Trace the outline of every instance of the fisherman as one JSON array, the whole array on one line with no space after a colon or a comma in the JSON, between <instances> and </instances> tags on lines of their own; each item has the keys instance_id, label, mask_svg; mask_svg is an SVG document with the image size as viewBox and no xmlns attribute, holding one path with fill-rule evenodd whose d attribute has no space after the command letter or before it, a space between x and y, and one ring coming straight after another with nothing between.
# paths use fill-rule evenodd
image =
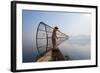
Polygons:
<instances>
[{"instance_id":1,"label":"fisherman","mask_svg":"<svg viewBox=\"0 0 100 73\"><path fill-rule=\"evenodd\" d=\"M56 39L58 39L57 35L56 34L56 33L58 29L57 25L56 27L54 27L52 34L52 45L53 47L51 48L56 49L56 44L57 46L56 42Z\"/></svg>"}]
</instances>

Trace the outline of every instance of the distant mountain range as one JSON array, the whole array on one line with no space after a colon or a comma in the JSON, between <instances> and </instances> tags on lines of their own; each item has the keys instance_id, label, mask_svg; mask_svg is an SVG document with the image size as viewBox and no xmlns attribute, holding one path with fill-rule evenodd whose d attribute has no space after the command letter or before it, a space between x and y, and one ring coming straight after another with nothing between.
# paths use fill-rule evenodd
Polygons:
<instances>
[{"instance_id":1,"label":"distant mountain range","mask_svg":"<svg viewBox=\"0 0 100 73\"><path fill-rule=\"evenodd\" d=\"M71 39L78 39L76 40L81 39L86 39L84 40L89 39L91 39L91 36L89 35L78 35L76 36L72 36L68 38Z\"/></svg>"}]
</instances>

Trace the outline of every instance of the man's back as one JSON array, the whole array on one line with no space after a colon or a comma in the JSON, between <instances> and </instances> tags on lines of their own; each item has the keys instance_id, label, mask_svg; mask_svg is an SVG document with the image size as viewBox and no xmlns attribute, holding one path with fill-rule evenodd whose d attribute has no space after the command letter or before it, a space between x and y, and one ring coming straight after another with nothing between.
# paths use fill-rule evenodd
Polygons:
<instances>
[{"instance_id":1,"label":"man's back","mask_svg":"<svg viewBox=\"0 0 100 73\"><path fill-rule=\"evenodd\" d=\"M56 39L56 30L54 29L52 33L52 38L55 39Z\"/></svg>"}]
</instances>

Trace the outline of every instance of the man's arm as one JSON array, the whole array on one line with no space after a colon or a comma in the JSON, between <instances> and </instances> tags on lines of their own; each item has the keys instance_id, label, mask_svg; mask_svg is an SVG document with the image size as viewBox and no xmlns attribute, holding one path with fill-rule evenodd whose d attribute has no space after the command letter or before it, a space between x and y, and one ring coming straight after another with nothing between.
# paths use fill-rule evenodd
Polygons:
<instances>
[{"instance_id":1,"label":"man's arm","mask_svg":"<svg viewBox=\"0 0 100 73\"><path fill-rule=\"evenodd\" d=\"M56 38L58 39L57 35Z\"/></svg>"}]
</instances>

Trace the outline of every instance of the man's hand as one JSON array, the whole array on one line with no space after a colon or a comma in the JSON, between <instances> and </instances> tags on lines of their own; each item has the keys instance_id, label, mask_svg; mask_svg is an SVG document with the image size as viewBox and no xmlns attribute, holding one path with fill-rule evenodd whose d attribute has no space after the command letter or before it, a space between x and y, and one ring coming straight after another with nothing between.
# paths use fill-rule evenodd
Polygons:
<instances>
[{"instance_id":1,"label":"man's hand","mask_svg":"<svg viewBox=\"0 0 100 73\"><path fill-rule=\"evenodd\" d=\"M57 37L56 37L57 39L59 38Z\"/></svg>"}]
</instances>

